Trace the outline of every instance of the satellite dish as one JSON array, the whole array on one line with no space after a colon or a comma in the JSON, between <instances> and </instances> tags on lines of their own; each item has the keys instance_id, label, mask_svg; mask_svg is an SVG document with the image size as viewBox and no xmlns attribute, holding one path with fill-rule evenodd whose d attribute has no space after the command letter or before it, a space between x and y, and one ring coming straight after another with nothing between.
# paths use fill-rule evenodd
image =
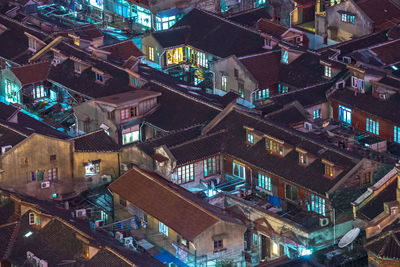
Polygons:
<instances>
[{"instance_id":1,"label":"satellite dish","mask_svg":"<svg viewBox=\"0 0 400 267\"><path fill-rule=\"evenodd\" d=\"M356 239L360 232L360 229L358 228L354 228L345 234L341 239L338 244L339 248L343 248L347 246L353 242Z\"/></svg>"}]
</instances>

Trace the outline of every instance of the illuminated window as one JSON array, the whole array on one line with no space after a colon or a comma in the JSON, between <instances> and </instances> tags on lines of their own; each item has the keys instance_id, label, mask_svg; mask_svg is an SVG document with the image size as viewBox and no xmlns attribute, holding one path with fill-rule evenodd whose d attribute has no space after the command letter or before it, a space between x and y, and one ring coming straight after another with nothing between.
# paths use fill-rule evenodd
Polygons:
<instances>
[{"instance_id":1,"label":"illuminated window","mask_svg":"<svg viewBox=\"0 0 400 267\"><path fill-rule=\"evenodd\" d=\"M206 57L206 54L202 52L197 51L197 62L196 60L197 65L202 67L207 68L208 66L208 61Z\"/></svg>"},{"instance_id":2,"label":"illuminated window","mask_svg":"<svg viewBox=\"0 0 400 267\"><path fill-rule=\"evenodd\" d=\"M32 211L30 214L29 212L29 225L31 225L35 224L35 215Z\"/></svg>"},{"instance_id":3,"label":"illuminated window","mask_svg":"<svg viewBox=\"0 0 400 267\"><path fill-rule=\"evenodd\" d=\"M227 89L227 78L226 76L222 76L221 79L221 89L224 91L228 90Z\"/></svg>"},{"instance_id":4,"label":"illuminated window","mask_svg":"<svg viewBox=\"0 0 400 267\"><path fill-rule=\"evenodd\" d=\"M223 249L223 240L221 239L217 240L214 240L214 250L217 251Z\"/></svg>"},{"instance_id":5,"label":"illuminated window","mask_svg":"<svg viewBox=\"0 0 400 267\"><path fill-rule=\"evenodd\" d=\"M269 89L260 89L262 90L258 90L255 94L256 101L257 100L259 100L269 98Z\"/></svg>"},{"instance_id":6,"label":"illuminated window","mask_svg":"<svg viewBox=\"0 0 400 267\"><path fill-rule=\"evenodd\" d=\"M172 49L167 51L167 65L177 64L183 61L183 51L182 47L178 47L180 48Z\"/></svg>"},{"instance_id":7,"label":"illuminated window","mask_svg":"<svg viewBox=\"0 0 400 267\"><path fill-rule=\"evenodd\" d=\"M351 118L352 110L348 108L341 105L339 105L339 120L346 123L351 124Z\"/></svg>"},{"instance_id":8,"label":"illuminated window","mask_svg":"<svg viewBox=\"0 0 400 267\"><path fill-rule=\"evenodd\" d=\"M80 39L78 38L74 38L74 44L77 46L81 45L80 44Z\"/></svg>"},{"instance_id":9,"label":"illuminated window","mask_svg":"<svg viewBox=\"0 0 400 267\"><path fill-rule=\"evenodd\" d=\"M274 141L270 139L266 138L266 149L273 153L278 154L283 156L283 145L278 143L279 142Z\"/></svg>"},{"instance_id":10,"label":"illuminated window","mask_svg":"<svg viewBox=\"0 0 400 267\"><path fill-rule=\"evenodd\" d=\"M321 117L321 109L317 109L313 111L313 119L316 119Z\"/></svg>"},{"instance_id":11,"label":"illuminated window","mask_svg":"<svg viewBox=\"0 0 400 267\"><path fill-rule=\"evenodd\" d=\"M299 163L305 165L307 164L307 157L305 153L299 152Z\"/></svg>"},{"instance_id":12,"label":"illuminated window","mask_svg":"<svg viewBox=\"0 0 400 267\"><path fill-rule=\"evenodd\" d=\"M258 235L257 234L253 234L253 241L254 245L257 245L258 243Z\"/></svg>"},{"instance_id":13,"label":"illuminated window","mask_svg":"<svg viewBox=\"0 0 400 267\"><path fill-rule=\"evenodd\" d=\"M282 57L281 61L286 64L288 64L288 51L285 50L284 49L282 53Z\"/></svg>"},{"instance_id":14,"label":"illuminated window","mask_svg":"<svg viewBox=\"0 0 400 267\"><path fill-rule=\"evenodd\" d=\"M288 91L288 86L287 86L280 84L278 86L278 90L279 94L287 93Z\"/></svg>"},{"instance_id":15,"label":"illuminated window","mask_svg":"<svg viewBox=\"0 0 400 267\"><path fill-rule=\"evenodd\" d=\"M244 83L240 81L238 81L238 93L243 99L244 97Z\"/></svg>"},{"instance_id":16,"label":"illuminated window","mask_svg":"<svg viewBox=\"0 0 400 267\"><path fill-rule=\"evenodd\" d=\"M398 126L394 126L394 136L393 138L394 142L400 143L400 127Z\"/></svg>"},{"instance_id":17,"label":"illuminated window","mask_svg":"<svg viewBox=\"0 0 400 267\"><path fill-rule=\"evenodd\" d=\"M325 199L313 194L311 194L311 206L308 202L307 207L309 211L311 210L324 216L326 215L326 212Z\"/></svg>"},{"instance_id":18,"label":"illuminated window","mask_svg":"<svg viewBox=\"0 0 400 267\"><path fill-rule=\"evenodd\" d=\"M166 236L168 236L168 227L163 223L159 221L159 232Z\"/></svg>"},{"instance_id":19,"label":"illuminated window","mask_svg":"<svg viewBox=\"0 0 400 267\"><path fill-rule=\"evenodd\" d=\"M367 131L376 135L379 135L379 121L377 120L373 120L369 118L366 118L366 131Z\"/></svg>"},{"instance_id":20,"label":"illuminated window","mask_svg":"<svg viewBox=\"0 0 400 267\"><path fill-rule=\"evenodd\" d=\"M272 191L271 182L271 177L263 173L259 173L258 176L258 186L266 190L271 191Z\"/></svg>"},{"instance_id":21,"label":"illuminated window","mask_svg":"<svg viewBox=\"0 0 400 267\"><path fill-rule=\"evenodd\" d=\"M280 249L279 244L278 244L273 241L272 242L272 254L276 256L279 256L280 254Z\"/></svg>"},{"instance_id":22,"label":"illuminated window","mask_svg":"<svg viewBox=\"0 0 400 267\"><path fill-rule=\"evenodd\" d=\"M220 155L216 155L204 160L203 162L204 172L204 177L214 175L220 172Z\"/></svg>"},{"instance_id":23,"label":"illuminated window","mask_svg":"<svg viewBox=\"0 0 400 267\"><path fill-rule=\"evenodd\" d=\"M333 168L334 168L333 166L329 164L325 164L325 175L329 177L333 177Z\"/></svg>"},{"instance_id":24,"label":"illuminated window","mask_svg":"<svg viewBox=\"0 0 400 267\"><path fill-rule=\"evenodd\" d=\"M194 180L194 164L189 164L184 166L178 167L177 180L177 184L181 184L190 182Z\"/></svg>"},{"instance_id":25,"label":"illuminated window","mask_svg":"<svg viewBox=\"0 0 400 267\"><path fill-rule=\"evenodd\" d=\"M136 77L132 75L129 75L130 81L130 85L136 87L140 87L140 82L139 78Z\"/></svg>"},{"instance_id":26,"label":"illuminated window","mask_svg":"<svg viewBox=\"0 0 400 267\"><path fill-rule=\"evenodd\" d=\"M341 21L344 22L352 24L355 24L355 17L354 15L342 13L341 16Z\"/></svg>"},{"instance_id":27,"label":"illuminated window","mask_svg":"<svg viewBox=\"0 0 400 267\"><path fill-rule=\"evenodd\" d=\"M36 52L37 46L36 40L35 40L32 38L28 38L28 43L29 49L35 52Z\"/></svg>"},{"instance_id":28,"label":"illuminated window","mask_svg":"<svg viewBox=\"0 0 400 267\"><path fill-rule=\"evenodd\" d=\"M154 48L150 46L148 48L148 58L150 61L154 61Z\"/></svg>"},{"instance_id":29,"label":"illuminated window","mask_svg":"<svg viewBox=\"0 0 400 267\"><path fill-rule=\"evenodd\" d=\"M46 95L45 90L43 85L40 85L36 86L34 94L36 100L37 99L38 99L46 97Z\"/></svg>"},{"instance_id":30,"label":"illuminated window","mask_svg":"<svg viewBox=\"0 0 400 267\"><path fill-rule=\"evenodd\" d=\"M326 77L330 77L328 78L332 77L332 68L328 66L324 66L325 70L324 74L325 76Z\"/></svg>"},{"instance_id":31,"label":"illuminated window","mask_svg":"<svg viewBox=\"0 0 400 267\"><path fill-rule=\"evenodd\" d=\"M84 172L85 176L92 176L100 173L100 161L92 161L94 162L90 162L84 163Z\"/></svg>"},{"instance_id":32,"label":"illuminated window","mask_svg":"<svg viewBox=\"0 0 400 267\"><path fill-rule=\"evenodd\" d=\"M233 162L233 175L239 178L244 179L245 179L246 175L245 170L245 166L242 165L236 162Z\"/></svg>"},{"instance_id":33,"label":"illuminated window","mask_svg":"<svg viewBox=\"0 0 400 267\"><path fill-rule=\"evenodd\" d=\"M6 97L5 95L6 101L13 103L21 103L20 96L19 88L17 85L10 81L6 79L5 82L5 89Z\"/></svg>"},{"instance_id":34,"label":"illuminated window","mask_svg":"<svg viewBox=\"0 0 400 267\"><path fill-rule=\"evenodd\" d=\"M253 144L254 142L254 133L249 131L248 130L247 137L247 141Z\"/></svg>"},{"instance_id":35,"label":"illuminated window","mask_svg":"<svg viewBox=\"0 0 400 267\"><path fill-rule=\"evenodd\" d=\"M298 188L295 186L288 184L286 184L285 189L285 195L286 199L293 200L291 201L296 201L298 198Z\"/></svg>"},{"instance_id":36,"label":"illuminated window","mask_svg":"<svg viewBox=\"0 0 400 267\"><path fill-rule=\"evenodd\" d=\"M122 143L123 145L132 143L138 141L139 141L140 135L140 133L138 127L130 127L132 128L124 129L122 132Z\"/></svg>"}]
</instances>

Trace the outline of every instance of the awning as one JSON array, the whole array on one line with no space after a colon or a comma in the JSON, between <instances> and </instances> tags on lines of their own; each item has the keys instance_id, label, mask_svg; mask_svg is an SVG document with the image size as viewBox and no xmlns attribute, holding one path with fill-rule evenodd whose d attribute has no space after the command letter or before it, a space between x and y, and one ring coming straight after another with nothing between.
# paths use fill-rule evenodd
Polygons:
<instances>
[{"instance_id":1,"label":"awning","mask_svg":"<svg viewBox=\"0 0 400 267\"><path fill-rule=\"evenodd\" d=\"M181 267L189 267L189 266L180 260L169 253L167 252L163 252L154 256L154 257L161 262L165 264L173 263L178 266Z\"/></svg>"}]
</instances>

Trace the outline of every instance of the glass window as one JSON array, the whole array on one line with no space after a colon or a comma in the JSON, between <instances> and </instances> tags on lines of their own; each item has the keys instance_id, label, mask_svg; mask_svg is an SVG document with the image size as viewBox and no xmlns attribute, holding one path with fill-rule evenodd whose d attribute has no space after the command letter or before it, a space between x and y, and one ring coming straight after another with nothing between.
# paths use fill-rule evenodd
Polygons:
<instances>
[{"instance_id":1,"label":"glass window","mask_svg":"<svg viewBox=\"0 0 400 267\"><path fill-rule=\"evenodd\" d=\"M18 86L12 82L6 79L5 82L5 89L6 97L5 95L6 101L13 103L21 103L20 98L20 94Z\"/></svg>"},{"instance_id":2,"label":"glass window","mask_svg":"<svg viewBox=\"0 0 400 267\"><path fill-rule=\"evenodd\" d=\"M150 61L154 61L154 48L150 46L148 48L148 58Z\"/></svg>"},{"instance_id":3,"label":"glass window","mask_svg":"<svg viewBox=\"0 0 400 267\"><path fill-rule=\"evenodd\" d=\"M328 66L325 66L325 70L324 75L327 77L332 77L332 68Z\"/></svg>"},{"instance_id":4,"label":"glass window","mask_svg":"<svg viewBox=\"0 0 400 267\"><path fill-rule=\"evenodd\" d=\"M296 201L298 198L298 191L297 187L289 184L286 184L285 189L285 194L286 198L292 200L292 201Z\"/></svg>"},{"instance_id":5,"label":"glass window","mask_svg":"<svg viewBox=\"0 0 400 267\"><path fill-rule=\"evenodd\" d=\"M246 174L245 173L245 166L242 165L236 162L233 162L233 175L239 178L244 179L245 179Z\"/></svg>"},{"instance_id":6,"label":"glass window","mask_svg":"<svg viewBox=\"0 0 400 267\"><path fill-rule=\"evenodd\" d=\"M177 48L173 49L167 51L167 65L177 64L183 61L183 51L182 47Z\"/></svg>"},{"instance_id":7,"label":"glass window","mask_svg":"<svg viewBox=\"0 0 400 267\"><path fill-rule=\"evenodd\" d=\"M400 127L398 126L394 126L394 136L393 138L394 142L400 143Z\"/></svg>"},{"instance_id":8,"label":"glass window","mask_svg":"<svg viewBox=\"0 0 400 267\"><path fill-rule=\"evenodd\" d=\"M247 137L247 141L251 143L254 143L254 133L252 132L248 132Z\"/></svg>"},{"instance_id":9,"label":"glass window","mask_svg":"<svg viewBox=\"0 0 400 267\"><path fill-rule=\"evenodd\" d=\"M181 184L190 182L194 180L194 164L189 164L184 166L178 167L177 182L177 184Z\"/></svg>"},{"instance_id":10,"label":"glass window","mask_svg":"<svg viewBox=\"0 0 400 267\"><path fill-rule=\"evenodd\" d=\"M282 58L281 61L286 64L288 64L288 51L284 50L282 54Z\"/></svg>"},{"instance_id":11,"label":"glass window","mask_svg":"<svg viewBox=\"0 0 400 267\"><path fill-rule=\"evenodd\" d=\"M341 105L339 105L339 120L346 123L351 124L351 116L352 110L348 108Z\"/></svg>"},{"instance_id":12,"label":"glass window","mask_svg":"<svg viewBox=\"0 0 400 267\"><path fill-rule=\"evenodd\" d=\"M305 165L307 164L307 159L306 154L305 154L301 152L299 152L299 163Z\"/></svg>"},{"instance_id":13,"label":"glass window","mask_svg":"<svg viewBox=\"0 0 400 267\"><path fill-rule=\"evenodd\" d=\"M258 100L269 98L269 89L261 89L259 90L255 93L255 97L257 101Z\"/></svg>"},{"instance_id":14,"label":"glass window","mask_svg":"<svg viewBox=\"0 0 400 267\"><path fill-rule=\"evenodd\" d=\"M326 212L325 199L313 194L311 194L311 207L310 204L306 204L308 205L308 210L310 210L320 214L324 216L326 215Z\"/></svg>"},{"instance_id":15,"label":"glass window","mask_svg":"<svg viewBox=\"0 0 400 267\"><path fill-rule=\"evenodd\" d=\"M100 173L100 162L88 162L84 164L84 174L88 176L96 175L96 174Z\"/></svg>"},{"instance_id":16,"label":"glass window","mask_svg":"<svg viewBox=\"0 0 400 267\"><path fill-rule=\"evenodd\" d=\"M271 191L272 191L271 184L271 177L263 173L259 173L258 176L258 186L266 190Z\"/></svg>"},{"instance_id":17,"label":"glass window","mask_svg":"<svg viewBox=\"0 0 400 267\"><path fill-rule=\"evenodd\" d=\"M131 143L138 141L139 141L139 130L135 131L134 131L122 134L122 143L123 145Z\"/></svg>"},{"instance_id":18,"label":"glass window","mask_svg":"<svg viewBox=\"0 0 400 267\"><path fill-rule=\"evenodd\" d=\"M214 250L218 250L223 249L223 240L221 239L219 240L214 240Z\"/></svg>"},{"instance_id":19,"label":"glass window","mask_svg":"<svg viewBox=\"0 0 400 267\"><path fill-rule=\"evenodd\" d=\"M279 94L287 93L288 91L288 86L280 84L278 86L278 90Z\"/></svg>"},{"instance_id":20,"label":"glass window","mask_svg":"<svg viewBox=\"0 0 400 267\"><path fill-rule=\"evenodd\" d=\"M46 97L45 90L43 85L38 85L37 87L36 85L35 94L35 99L43 98Z\"/></svg>"},{"instance_id":21,"label":"glass window","mask_svg":"<svg viewBox=\"0 0 400 267\"><path fill-rule=\"evenodd\" d=\"M379 135L379 121L377 120L373 120L369 118L366 118L366 131L372 133L376 135Z\"/></svg>"},{"instance_id":22,"label":"glass window","mask_svg":"<svg viewBox=\"0 0 400 267\"><path fill-rule=\"evenodd\" d=\"M316 109L318 110L314 110L313 113L313 119L316 119L321 117L321 109Z\"/></svg>"},{"instance_id":23,"label":"glass window","mask_svg":"<svg viewBox=\"0 0 400 267\"><path fill-rule=\"evenodd\" d=\"M328 164L325 164L325 175L331 177L333 177L333 166Z\"/></svg>"},{"instance_id":24,"label":"glass window","mask_svg":"<svg viewBox=\"0 0 400 267\"><path fill-rule=\"evenodd\" d=\"M227 89L227 78L226 76L222 76L221 79L221 89L224 91L228 90Z\"/></svg>"},{"instance_id":25,"label":"glass window","mask_svg":"<svg viewBox=\"0 0 400 267\"><path fill-rule=\"evenodd\" d=\"M215 155L217 156L214 156L204 160L203 162L204 168L204 177L210 176L215 174L220 173L220 155Z\"/></svg>"},{"instance_id":26,"label":"glass window","mask_svg":"<svg viewBox=\"0 0 400 267\"><path fill-rule=\"evenodd\" d=\"M103 82L103 75L99 73L96 73L96 80L100 82Z\"/></svg>"},{"instance_id":27,"label":"glass window","mask_svg":"<svg viewBox=\"0 0 400 267\"><path fill-rule=\"evenodd\" d=\"M168 227L163 223L159 221L159 232L166 236L168 236Z\"/></svg>"}]
</instances>

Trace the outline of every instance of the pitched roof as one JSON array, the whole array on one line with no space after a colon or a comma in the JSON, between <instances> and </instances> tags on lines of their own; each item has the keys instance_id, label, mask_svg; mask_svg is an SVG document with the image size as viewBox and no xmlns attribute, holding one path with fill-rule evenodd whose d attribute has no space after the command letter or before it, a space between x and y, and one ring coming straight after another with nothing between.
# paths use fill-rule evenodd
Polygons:
<instances>
[{"instance_id":1,"label":"pitched roof","mask_svg":"<svg viewBox=\"0 0 400 267\"><path fill-rule=\"evenodd\" d=\"M264 40L257 32L248 29L240 25L206 11L194 8L174 25L173 28L177 28L181 26L190 26L190 36L188 42L189 45L215 56L223 58L227 57L231 55L235 55L238 57L263 52Z\"/></svg>"},{"instance_id":2,"label":"pitched roof","mask_svg":"<svg viewBox=\"0 0 400 267\"><path fill-rule=\"evenodd\" d=\"M258 83L259 88L268 88L275 84L279 82L278 78L279 74L280 59L281 55L280 52L268 52L266 53L258 54L239 58L240 61L252 75L256 79Z\"/></svg>"},{"instance_id":3,"label":"pitched roof","mask_svg":"<svg viewBox=\"0 0 400 267\"><path fill-rule=\"evenodd\" d=\"M396 41L391 42L381 45L376 46L370 49L374 54L377 59L384 65L389 65L400 62L400 40L396 40Z\"/></svg>"},{"instance_id":4,"label":"pitched roof","mask_svg":"<svg viewBox=\"0 0 400 267\"><path fill-rule=\"evenodd\" d=\"M132 266L125 261L116 256L114 253L107 249L102 249L92 258L87 262L85 264L86 267L96 267L100 266L119 267L127 267Z\"/></svg>"},{"instance_id":5,"label":"pitched roof","mask_svg":"<svg viewBox=\"0 0 400 267\"><path fill-rule=\"evenodd\" d=\"M297 125L301 124L307 121L307 117L305 113L303 108L298 102L294 102L281 109L269 114L267 114L267 118L271 119L271 120L276 122L277 124L281 124L286 125L291 127Z\"/></svg>"},{"instance_id":6,"label":"pitched roof","mask_svg":"<svg viewBox=\"0 0 400 267\"><path fill-rule=\"evenodd\" d=\"M389 231L382 235L369 242L365 245L365 249L373 253L376 257L384 259L400 260L400 231L398 228L397 230Z\"/></svg>"},{"instance_id":7,"label":"pitched roof","mask_svg":"<svg viewBox=\"0 0 400 267\"><path fill-rule=\"evenodd\" d=\"M98 38L103 37L103 36L102 32L93 24L91 23L89 24L83 25L73 29L72 31L82 39L91 40Z\"/></svg>"},{"instance_id":8,"label":"pitched roof","mask_svg":"<svg viewBox=\"0 0 400 267\"><path fill-rule=\"evenodd\" d=\"M130 91L118 94L103 97L99 98L96 99L96 102L111 105L115 107L124 106L122 105L138 103L147 99L153 98L161 95L161 93L147 90L132 90L134 91Z\"/></svg>"},{"instance_id":9,"label":"pitched roof","mask_svg":"<svg viewBox=\"0 0 400 267\"><path fill-rule=\"evenodd\" d=\"M19 80L23 86L35 83L46 81L50 68L50 63L48 62L39 62L41 63L36 63L32 64L24 65L23 66L10 68L10 69Z\"/></svg>"},{"instance_id":10,"label":"pitched roof","mask_svg":"<svg viewBox=\"0 0 400 267\"><path fill-rule=\"evenodd\" d=\"M130 202L135 206L162 222L186 239L192 241L198 236L210 227L222 220L226 220L235 223L236 221L224 214L217 208L198 198L193 194L185 189L168 181L162 177L154 173L145 171L134 167L132 170L124 174L109 186L111 190Z\"/></svg>"},{"instance_id":11,"label":"pitched roof","mask_svg":"<svg viewBox=\"0 0 400 267\"><path fill-rule=\"evenodd\" d=\"M152 35L160 44L163 48L173 47L176 46L183 45L187 44L188 39L191 33L191 29L190 26L183 26L181 27L175 27L165 30L153 32Z\"/></svg>"},{"instance_id":12,"label":"pitched roof","mask_svg":"<svg viewBox=\"0 0 400 267\"><path fill-rule=\"evenodd\" d=\"M374 23L375 28L380 29L384 29L397 24L400 18L400 8L396 4L389 0L362 0L355 2L358 6Z\"/></svg>"},{"instance_id":13,"label":"pitched roof","mask_svg":"<svg viewBox=\"0 0 400 267\"><path fill-rule=\"evenodd\" d=\"M83 135L76 137L72 139L74 143L74 148L76 152L118 152L119 148L112 138L101 129L101 130L96 131Z\"/></svg>"},{"instance_id":14,"label":"pitched roof","mask_svg":"<svg viewBox=\"0 0 400 267\"><path fill-rule=\"evenodd\" d=\"M236 13L227 17L230 20L245 26L255 27L256 24L259 19L263 18L267 19L271 19L271 17L268 11L265 7L266 6L261 6L259 7L254 9L244 10L246 11Z\"/></svg>"},{"instance_id":15,"label":"pitched roof","mask_svg":"<svg viewBox=\"0 0 400 267\"><path fill-rule=\"evenodd\" d=\"M111 53L112 54L108 55L107 59L116 62L122 62L127 60L132 56L136 57L137 58L143 56L143 52L136 46L132 40L128 39L128 40L123 41L109 45L100 48L98 49L103 50Z\"/></svg>"},{"instance_id":16,"label":"pitched roof","mask_svg":"<svg viewBox=\"0 0 400 267\"><path fill-rule=\"evenodd\" d=\"M345 105L351 108L355 108L379 117L385 119L394 123L400 124L400 109L398 108L400 101L400 94L393 95L386 100L379 99L375 97L368 93L355 95L351 90L343 89L339 89L334 92L329 98Z\"/></svg>"},{"instance_id":17,"label":"pitched roof","mask_svg":"<svg viewBox=\"0 0 400 267\"><path fill-rule=\"evenodd\" d=\"M262 18L257 21L257 30L263 33L269 34L276 38L281 39L282 34L286 32L289 29L285 26L269 20L267 19Z\"/></svg>"}]
</instances>

